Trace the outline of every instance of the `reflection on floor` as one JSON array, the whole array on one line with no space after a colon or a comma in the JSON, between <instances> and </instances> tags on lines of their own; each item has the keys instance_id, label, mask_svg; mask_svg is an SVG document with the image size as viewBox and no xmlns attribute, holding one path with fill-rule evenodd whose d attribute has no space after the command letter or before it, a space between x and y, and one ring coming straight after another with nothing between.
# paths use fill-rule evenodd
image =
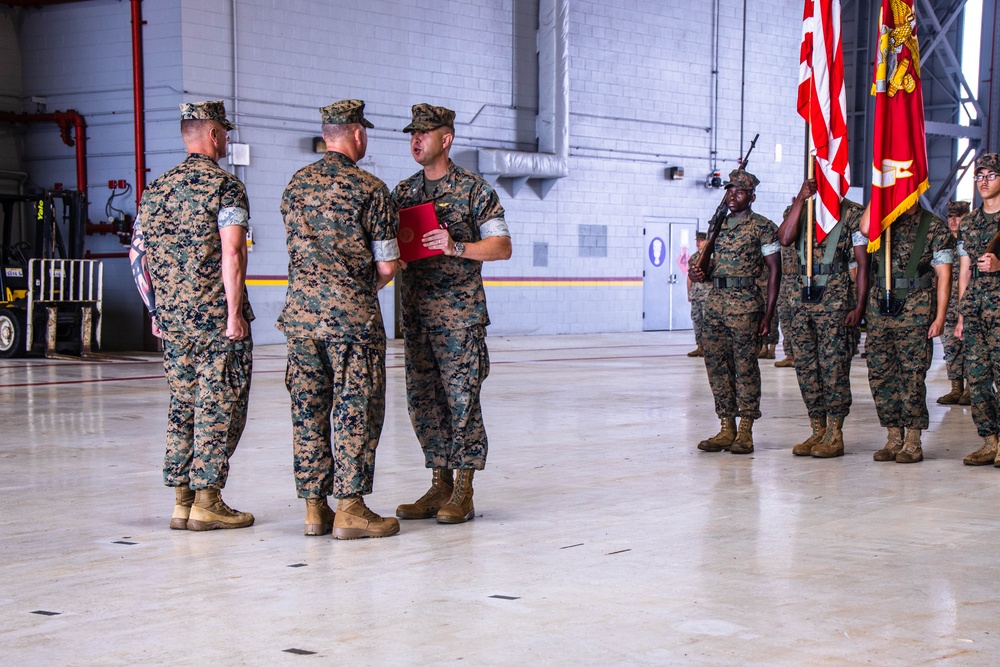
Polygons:
<instances>
[{"instance_id":1,"label":"reflection on floor","mask_svg":"<svg viewBox=\"0 0 1000 667\"><path fill-rule=\"evenodd\" d=\"M1000 610L996 500L1000 469L963 467L960 459L979 445L968 408L938 406L933 400L948 389L939 346L927 383L932 426L924 436L925 462L912 465L873 462L871 453L883 444L861 359L854 359L854 409L845 426L847 456L830 460L792 457L790 447L809 431L793 371L762 360L764 417L755 425L756 454L746 457L698 452L694 444L718 429L702 360L689 358L691 332L490 339L493 363L483 402L491 447L488 469L476 478L476 520L462 526L408 520L397 537L379 540L340 541L302 535L303 507L292 483L288 397L283 385L284 351L280 346L257 347L249 426L233 462L226 500L258 517L252 529L198 533L167 530L173 497L159 479L167 396L160 363L152 354L115 362L1 361L0 513L0 655L10 665L233 664L261 665L310 664L310 656L351 665L616 665L702 665L995 664ZM429 481L405 411L401 344L389 342L388 410L370 507L384 514L422 494Z\"/></svg>"}]
</instances>

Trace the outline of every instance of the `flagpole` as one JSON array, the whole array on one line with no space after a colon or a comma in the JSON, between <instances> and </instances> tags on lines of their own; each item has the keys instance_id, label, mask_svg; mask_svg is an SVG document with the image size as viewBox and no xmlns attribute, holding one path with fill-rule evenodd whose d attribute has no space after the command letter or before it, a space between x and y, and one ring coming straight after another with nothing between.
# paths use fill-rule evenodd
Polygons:
<instances>
[{"instance_id":1,"label":"flagpole","mask_svg":"<svg viewBox=\"0 0 1000 667\"><path fill-rule=\"evenodd\" d=\"M811 290L813 274L813 254L814 232L814 196L810 196L807 201L807 215L806 246L807 250L806 257L806 287ZM812 180L815 176L815 157L811 150L807 159L807 179Z\"/></svg>"}]
</instances>

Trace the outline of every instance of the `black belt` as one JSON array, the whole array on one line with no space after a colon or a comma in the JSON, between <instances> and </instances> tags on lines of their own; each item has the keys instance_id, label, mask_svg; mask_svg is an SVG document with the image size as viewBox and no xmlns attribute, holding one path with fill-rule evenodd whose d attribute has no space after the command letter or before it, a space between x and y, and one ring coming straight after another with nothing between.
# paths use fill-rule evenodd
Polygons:
<instances>
[{"instance_id":1,"label":"black belt","mask_svg":"<svg viewBox=\"0 0 1000 667\"><path fill-rule=\"evenodd\" d=\"M751 277L720 277L712 279L715 288L731 288L750 287L756 285L756 279Z\"/></svg>"},{"instance_id":2,"label":"black belt","mask_svg":"<svg viewBox=\"0 0 1000 667\"><path fill-rule=\"evenodd\" d=\"M914 279L900 278L894 278L892 281L893 284L892 289L905 289L910 290L930 287L932 283L932 274L928 273L920 277ZM886 279L883 277L878 277L873 280L875 288L886 289Z\"/></svg>"},{"instance_id":3,"label":"black belt","mask_svg":"<svg viewBox=\"0 0 1000 667\"><path fill-rule=\"evenodd\" d=\"M846 272L849 267L847 263L842 260L828 264L822 263L813 265L813 275L832 275ZM807 267L799 265L799 275L807 275Z\"/></svg>"},{"instance_id":4,"label":"black belt","mask_svg":"<svg viewBox=\"0 0 1000 667\"><path fill-rule=\"evenodd\" d=\"M971 276L973 279L984 278L993 278L1000 277L1000 272L981 272L978 268L978 266L971 266Z\"/></svg>"}]
</instances>

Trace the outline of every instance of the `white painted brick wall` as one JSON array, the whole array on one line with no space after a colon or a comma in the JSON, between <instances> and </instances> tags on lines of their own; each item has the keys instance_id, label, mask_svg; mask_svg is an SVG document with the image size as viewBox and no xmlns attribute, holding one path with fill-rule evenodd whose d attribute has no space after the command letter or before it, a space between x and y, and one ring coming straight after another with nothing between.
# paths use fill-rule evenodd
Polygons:
<instances>
[{"instance_id":1,"label":"white painted brick wall","mask_svg":"<svg viewBox=\"0 0 1000 667\"><path fill-rule=\"evenodd\" d=\"M251 275L284 276L287 262L279 205L282 190L294 171L314 159L310 140L319 133L318 107L349 96L364 99L374 124L364 165L391 186L416 171L402 129L413 103L428 101L457 110L456 163L475 168L477 147L534 149L534 113L523 100L535 101L532 81L525 82L525 55L515 53L513 20L532 33L536 12L510 0L421 0L417 2L301 0L295 3L238 0L239 140L250 144L252 165L241 172L249 188L256 245L250 261ZM514 240L513 259L485 266L486 278L642 278L643 258L642 226L644 218L697 219L704 225L722 195L701 185L709 169L711 88L711 4L662 0L574 1L570 3L570 173L542 200L534 183L513 196L503 181L499 189ZM95 116L91 139L91 184L132 176L129 18L127 2L96 0L27 13L20 35L25 94L41 94ZM143 4L146 21L147 132L151 178L182 159L176 115L177 102L222 97L232 109L232 22L228 0L160 0ZM774 220L802 180L803 126L794 109L802 0L777 0L748 6L744 141L761 132L750 169L762 179L755 208ZM545 287L487 287L493 334L564 333L641 330L641 287ZM743 2L722 0L718 164L727 173L740 155L740 84ZM272 326L283 301L284 287L253 287L250 294L258 317L254 338L263 343L281 340ZM44 158L25 161L40 179L72 181L73 166L61 156L57 138L39 136L31 144ZM608 257L578 257L579 225L608 225ZM549 243L549 266L532 266L534 243ZM684 166L688 178L682 181L665 180L666 166ZM103 196L93 197L92 215L103 213ZM774 163L777 143L783 144L784 162ZM138 312L138 298L121 295Z\"/></svg>"}]
</instances>

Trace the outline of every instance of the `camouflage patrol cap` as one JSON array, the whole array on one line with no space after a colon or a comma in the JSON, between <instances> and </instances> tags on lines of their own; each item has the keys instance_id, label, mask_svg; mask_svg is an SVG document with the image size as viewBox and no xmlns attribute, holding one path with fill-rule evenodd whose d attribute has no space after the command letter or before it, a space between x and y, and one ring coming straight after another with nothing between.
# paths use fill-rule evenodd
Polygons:
<instances>
[{"instance_id":1,"label":"camouflage patrol cap","mask_svg":"<svg viewBox=\"0 0 1000 667\"><path fill-rule=\"evenodd\" d=\"M320 109L321 116L323 124L342 124L359 123L368 128L374 128L374 125L364 117L364 113L365 101L350 99L336 102Z\"/></svg>"},{"instance_id":2,"label":"camouflage patrol cap","mask_svg":"<svg viewBox=\"0 0 1000 667\"><path fill-rule=\"evenodd\" d=\"M702 241L707 240L707 234L706 232L702 232L698 231L700 232L696 232L696 241Z\"/></svg>"},{"instance_id":3,"label":"camouflage patrol cap","mask_svg":"<svg viewBox=\"0 0 1000 667\"><path fill-rule=\"evenodd\" d=\"M224 101L206 101L180 104L181 116L181 120L213 120L219 122L227 130L232 130L237 127L227 119Z\"/></svg>"},{"instance_id":4,"label":"camouflage patrol cap","mask_svg":"<svg viewBox=\"0 0 1000 667\"><path fill-rule=\"evenodd\" d=\"M404 133L411 133L417 131L426 131L435 129L439 127L454 127L455 112L444 107L433 106L429 104L422 103L412 106L412 122L402 129Z\"/></svg>"},{"instance_id":5,"label":"camouflage patrol cap","mask_svg":"<svg viewBox=\"0 0 1000 667\"><path fill-rule=\"evenodd\" d=\"M986 169L1000 174L1000 153L985 153L978 158L976 162L976 172L982 169Z\"/></svg>"},{"instance_id":6,"label":"camouflage patrol cap","mask_svg":"<svg viewBox=\"0 0 1000 667\"><path fill-rule=\"evenodd\" d=\"M729 177L729 181L725 183L724 188L735 187L753 192L760 182L756 176L749 172L739 168L730 172Z\"/></svg>"},{"instance_id":7,"label":"camouflage patrol cap","mask_svg":"<svg viewBox=\"0 0 1000 667\"><path fill-rule=\"evenodd\" d=\"M947 217L960 217L966 215L970 210L970 204L966 201L950 201L947 205Z\"/></svg>"}]
</instances>

